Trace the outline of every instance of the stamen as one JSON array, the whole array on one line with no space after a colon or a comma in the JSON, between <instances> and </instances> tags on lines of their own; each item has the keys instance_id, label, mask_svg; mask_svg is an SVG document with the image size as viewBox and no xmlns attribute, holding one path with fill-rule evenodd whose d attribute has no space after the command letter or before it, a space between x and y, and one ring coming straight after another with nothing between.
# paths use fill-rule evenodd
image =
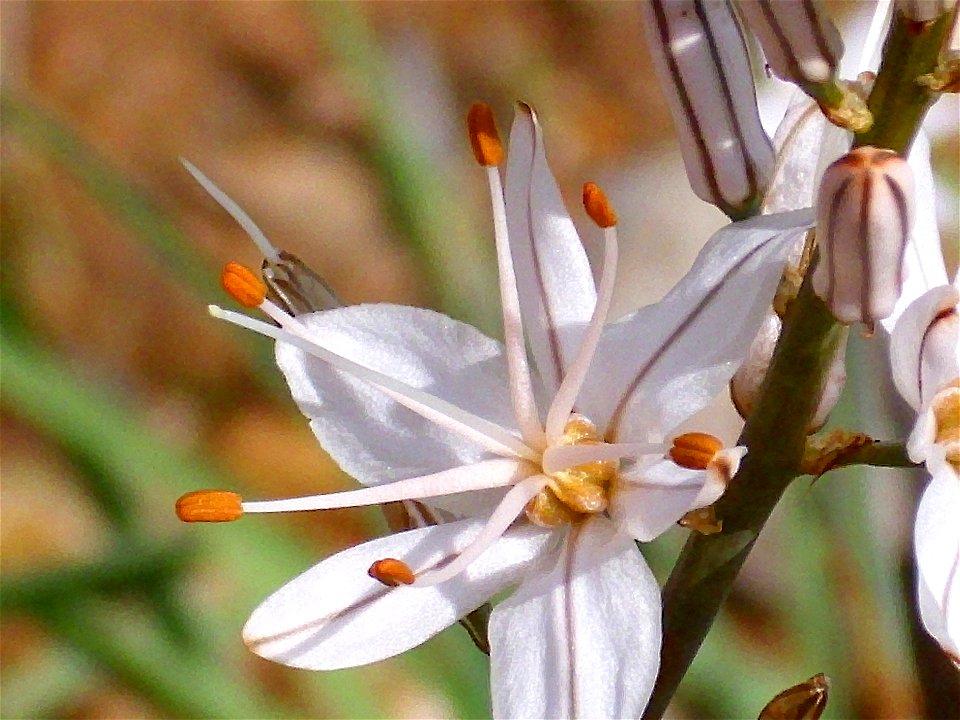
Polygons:
<instances>
[{"instance_id":1,"label":"stamen","mask_svg":"<svg viewBox=\"0 0 960 720\"><path fill-rule=\"evenodd\" d=\"M514 435L497 424L468 412L444 400L339 355L323 347L310 338L308 331L302 323L284 313L270 301L264 301L260 308L272 316L274 311L283 324L281 328L253 318L212 305L208 306L208 312L213 316L281 342L285 342L334 367L375 386L395 401L440 426L466 437L489 451L503 456L521 458L536 462L540 462L540 455Z\"/></svg>"},{"instance_id":2,"label":"stamen","mask_svg":"<svg viewBox=\"0 0 960 720\"><path fill-rule=\"evenodd\" d=\"M723 444L721 440L707 433L693 432L680 435L674 439L673 444L669 452L669 458L682 467L701 470L706 469L717 453L722 450Z\"/></svg>"},{"instance_id":3,"label":"stamen","mask_svg":"<svg viewBox=\"0 0 960 720\"><path fill-rule=\"evenodd\" d=\"M604 250L603 269L598 288L595 308L574 361L570 366L555 396L547 414L546 431L548 442L552 443L563 434L565 425L573 409L600 340L611 307L618 260L618 243L615 225L616 218L601 190L595 184L587 183L584 187L584 204L587 211L598 225L604 228Z\"/></svg>"},{"instance_id":4,"label":"stamen","mask_svg":"<svg viewBox=\"0 0 960 720\"><path fill-rule=\"evenodd\" d=\"M368 575L387 586L394 587L401 585L408 585L413 584L416 578L411 568L405 563L399 560L391 558L384 558L373 563L368 570Z\"/></svg>"},{"instance_id":5,"label":"stamen","mask_svg":"<svg viewBox=\"0 0 960 720\"><path fill-rule=\"evenodd\" d=\"M504 197L499 173L496 167L488 166L487 171L494 221L494 227L504 331L504 339L513 408L521 436L528 446L536 450L541 450L547 445L534 395L526 350L518 290L509 241Z\"/></svg>"},{"instance_id":6,"label":"stamen","mask_svg":"<svg viewBox=\"0 0 960 720\"><path fill-rule=\"evenodd\" d=\"M238 263L230 262L225 267L221 275L221 284L224 290L239 303L245 307L252 308L258 307L265 301L267 290L266 285L249 269Z\"/></svg>"},{"instance_id":7,"label":"stamen","mask_svg":"<svg viewBox=\"0 0 960 720\"><path fill-rule=\"evenodd\" d=\"M582 196L584 208L589 216L599 227L606 229L614 226L618 223L617 216L611 207L604 192L595 183L590 182L583 184Z\"/></svg>"},{"instance_id":8,"label":"stamen","mask_svg":"<svg viewBox=\"0 0 960 720\"><path fill-rule=\"evenodd\" d=\"M417 578L415 586L420 587L436 585L457 575L500 538L524 509L527 503L537 495L550 481L545 475L536 475L520 482L508 491L479 534L463 552L444 567L424 573Z\"/></svg>"},{"instance_id":9,"label":"stamen","mask_svg":"<svg viewBox=\"0 0 960 720\"><path fill-rule=\"evenodd\" d=\"M184 158L180 158L181 164L219 205L236 221L256 245L262 254L272 263L280 263L280 256L278 250L273 246L260 229L242 208L195 166Z\"/></svg>"},{"instance_id":10,"label":"stamen","mask_svg":"<svg viewBox=\"0 0 960 720\"><path fill-rule=\"evenodd\" d=\"M635 458L641 455L660 452L662 447L658 444L630 443L609 444L603 443L591 444L563 445L549 447L544 453L542 463L542 468L545 473L552 474L574 467L588 463L618 460L625 458Z\"/></svg>"},{"instance_id":11,"label":"stamen","mask_svg":"<svg viewBox=\"0 0 960 720\"><path fill-rule=\"evenodd\" d=\"M240 495L229 491L217 490L201 490L188 493L180 497L176 503L176 513L179 519L184 522L227 522L236 520L243 515L242 499Z\"/></svg>"},{"instance_id":12,"label":"stamen","mask_svg":"<svg viewBox=\"0 0 960 720\"><path fill-rule=\"evenodd\" d=\"M503 162L503 150L491 108L485 104L478 103L471 106L467 116L468 131L472 149L477 162L482 166L487 167L497 166Z\"/></svg>"},{"instance_id":13,"label":"stamen","mask_svg":"<svg viewBox=\"0 0 960 720\"><path fill-rule=\"evenodd\" d=\"M405 500L414 500L512 485L535 473L534 465L510 459L491 459L427 475L355 490L275 500L243 502L243 511L249 513L264 513L310 511L374 505Z\"/></svg>"}]
</instances>

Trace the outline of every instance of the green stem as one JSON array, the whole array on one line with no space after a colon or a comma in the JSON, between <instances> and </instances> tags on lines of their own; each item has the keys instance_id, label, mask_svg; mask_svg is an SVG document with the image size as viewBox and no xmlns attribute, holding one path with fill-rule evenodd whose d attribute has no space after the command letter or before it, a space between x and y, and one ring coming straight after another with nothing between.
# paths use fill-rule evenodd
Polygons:
<instances>
[{"instance_id":1,"label":"green stem","mask_svg":"<svg viewBox=\"0 0 960 720\"><path fill-rule=\"evenodd\" d=\"M856 137L855 145L884 147L904 155L909 148L925 113L937 96L926 87L917 82L917 78L936 69L940 51L950 31L955 13L945 13L934 23L918 23L897 12L884 46L882 63L868 101L868 107L874 115L874 124L870 130Z\"/></svg>"},{"instance_id":2,"label":"green stem","mask_svg":"<svg viewBox=\"0 0 960 720\"><path fill-rule=\"evenodd\" d=\"M821 474L844 467L860 465L894 468L911 468L920 466L912 461L907 454L905 443L899 442L875 442L864 446L844 452L835 459L829 465Z\"/></svg>"}]
</instances>

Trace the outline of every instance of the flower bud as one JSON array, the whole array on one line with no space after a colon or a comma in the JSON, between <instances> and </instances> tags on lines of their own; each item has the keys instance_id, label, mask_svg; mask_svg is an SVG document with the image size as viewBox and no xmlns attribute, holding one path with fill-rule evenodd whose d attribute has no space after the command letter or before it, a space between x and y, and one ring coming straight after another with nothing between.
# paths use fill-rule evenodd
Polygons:
<instances>
[{"instance_id":1,"label":"flower bud","mask_svg":"<svg viewBox=\"0 0 960 720\"><path fill-rule=\"evenodd\" d=\"M818 197L817 237L820 249L820 259L813 276L814 290L838 320L846 324L861 322L869 325L890 315L900 295L903 278L903 260L913 218L913 176L907 162L893 151L861 146L831 165L824 174Z\"/></svg>"},{"instance_id":2,"label":"flower bud","mask_svg":"<svg viewBox=\"0 0 960 720\"><path fill-rule=\"evenodd\" d=\"M747 419L752 412L759 397L762 384L779 336L782 323L776 313L771 312L765 320L752 344L744 361L730 381L730 395L735 407L742 418ZM807 434L815 433L823 427L837 403L843 389L846 379L845 357L847 344L847 333L843 333L836 349L820 391L817 408L807 427Z\"/></svg>"},{"instance_id":3,"label":"flower bud","mask_svg":"<svg viewBox=\"0 0 960 720\"><path fill-rule=\"evenodd\" d=\"M263 261L261 272L264 281L268 288L268 297L294 316L340 307L342 303L323 279L306 265L301 259L289 252L280 250L275 261L268 258Z\"/></svg>"},{"instance_id":4,"label":"flower bud","mask_svg":"<svg viewBox=\"0 0 960 720\"><path fill-rule=\"evenodd\" d=\"M746 217L756 208L769 181L774 165L774 152L760 122L752 74L746 48L737 19L728 3L654 0L638 4L645 18L645 31L655 70L665 94L679 135L682 154L690 184L698 197L717 206L731 217Z\"/></svg>"},{"instance_id":5,"label":"flower bud","mask_svg":"<svg viewBox=\"0 0 960 720\"><path fill-rule=\"evenodd\" d=\"M758 39L770 67L776 75L785 80L799 84L827 82L834 77L839 60L843 53L843 45L839 32L821 9L811 1L738 0L737 6L745 22Z\"/></svg>"},{"instance_id":6,"label":"flower bud","mask_svg":"<svg viewBox=\"0 0 960 720\"><path fill-rule=\"evenodd\" d=\"M830 681L826 675L819 673L804 682L787 689L777 695L764 707L757 720L818 720L824 712L827 704Z\"/></svg>"}]
</instances>

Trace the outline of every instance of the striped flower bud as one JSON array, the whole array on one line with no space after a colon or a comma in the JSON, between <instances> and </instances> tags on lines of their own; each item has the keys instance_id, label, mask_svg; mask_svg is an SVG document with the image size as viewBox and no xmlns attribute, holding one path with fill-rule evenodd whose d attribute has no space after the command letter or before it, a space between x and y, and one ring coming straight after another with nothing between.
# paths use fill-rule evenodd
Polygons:
<instances>
[{"instance_id":1,"label":"striped flower bud","mask_svg":"<svg viewBox=\"0 0 960 720\"><path fill-rule=\"evenodd\" d=\"M327 283L298 257L286 251L278 250L276 259L266 258L263 262L261 272L269 291L268 296L290 314L296 316L318 311L334 309L343 305Z\"/></svg>"},{"instance_id":2,"label":"striped flower bud","mask_svg":"<svg viewBox=\"0 0 960 720\"><path fill-rule=\"evenodd\" d=\"M869 325L890 315L900 295L903 277L903 259L912 224L913 208L913 176L907 162L893 151L861 146L830 165L824 174L818 195L817 236L820 248L820 259L813 276L813 288L837 319L846 324L861 322Z\"/></svg>"},{"instance_id":3,"label":"striped flower bud","mask_svg":"<svg viewBox=\"0 0 960 720\"><path fill-rule=\"evenodd\" d=\"M653 1L638 4L645 18L646 35L656 72L667 99L680 139L681 150L690 184L698 197L717 206L732 218L746 217L754 212L769 181L774 164L774 152L760 122L753 80L746 47L736 18L729 3L699 0Z\"/></svg>"},{"instance_id":4,"label":"striped flower bud","mask_svg":"<svg viewBox=\"0 0 960 720\"><path fill-rule=\"evenodd\" d=\"M835 75L838 63L843 51L843 45L839 32L822 10L811 0L738 0L737 6L745 22L758 39L771 69L781 78L798 84L827 82Z\"/></svg>"}]
</instances>

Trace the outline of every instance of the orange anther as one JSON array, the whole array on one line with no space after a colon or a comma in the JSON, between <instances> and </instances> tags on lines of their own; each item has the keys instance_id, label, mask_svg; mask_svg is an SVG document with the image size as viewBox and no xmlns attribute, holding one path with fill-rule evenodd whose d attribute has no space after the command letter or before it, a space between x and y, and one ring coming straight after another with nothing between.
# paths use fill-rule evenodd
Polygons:
<instances>
[{"instance_id":1,"label":"orange anther","mask_svg":"<svg viewBox=\"0 0 960 720\"><path fill-rule=\"evenodd\" d=\"M388 586L393 587L400 585L411 585L415 580L415 575L410 567L402 561L391 558L386 558L377 561L372 564L368 571L369 576Z\"/></svg>"},{"instance_id":2,"label":"orange anther","mask_svg":"<svg viewBox=\"0 0 960 720\"><path fill-rule=\"evenodd\" d=\"M680 435L674 439L673 444L669 452L669 457L680 466L691 469L706 469L715 456L723 447L723 442L711 434L694 432Z\"/></svg>"},{"instance_id":3,"label":"orange anther","mask_svg":"<svg viewBox=\"0 0 960 720\"><path fill-rule=\"evenodd\" d=\"M230 262L225 266L221 276L221 284L225 291L238 302L245 307L254 308L262 304L266 296L267 290L266 286L259 277L246 267L238 263Z\"/></svg>"},{"instance_id":4,"label":"orange anther","mask_svg":"<svg viewBox=\"0 0 960 720\"><path fill-rule=\"evenodd\" d=\"M615 213L612 209L603 191L596 184L589 182L583 185L583 191L582 195L584 208L592 220L601 228L608 228L617 225L617 217Z\"/></svg>"},{"instance_id":5,"label":"orange anther","mask_svg":"<svg viewBox=\"0 0 960 720\"><path fill-rule=\"evenodd\" d=\"M478 163L483 166L497 166L503 161L503 150L491 108L485 104L476 103L471 106L467 116L468 131L473 152Z\"/></svg>"},{"instance_id":6,"label":"orange anther","mask_svg":"<svg viewBox=\"0 0 960 720\"><path fill-rule=\"evenodd\" d=\"M214 490L201 490L188 493L178 499L176 505L176 512L179 519L184 522L226 522L236 520L242 516L243 512L241 496L230 491Z\"/></svg>"}]
</instances>

